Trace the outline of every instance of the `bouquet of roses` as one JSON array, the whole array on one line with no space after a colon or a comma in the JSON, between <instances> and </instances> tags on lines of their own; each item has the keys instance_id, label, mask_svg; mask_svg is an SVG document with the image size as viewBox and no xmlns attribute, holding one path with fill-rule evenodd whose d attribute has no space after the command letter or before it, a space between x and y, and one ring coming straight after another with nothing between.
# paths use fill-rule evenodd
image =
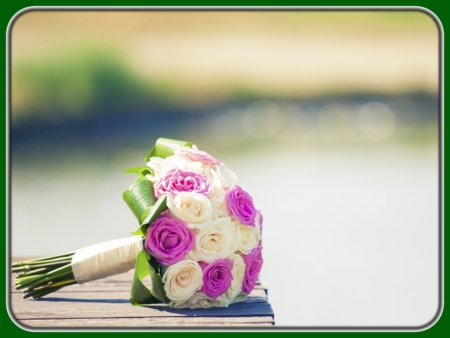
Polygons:
<instances>
[{"instance_id":1,"label":"bouquet of roses","mask_svg":"<svg viewBox=\"0 0 450 338\"><path fill-rule=\"evenodd\" d=\"M137 179L123 194L123 198L139 221L139 227L131 237L98 244L69 253L13 264L13 272L19 272L16 281L16 289L24 289L25 297L40 298L65 286L94 280L125 272L135 267L130 301L134 306L163 302L174 308L225 307L234 302L244 301L253 289L263 263L261 242L262 234L262 215L255 207L251 196L237 182L236 176L222 163L191 143L160 138L146 158L147 166L127 169L126 172L138 174ZM143 280L150 276L150 283L146 286Z\"/></svg>"}]
</instances>

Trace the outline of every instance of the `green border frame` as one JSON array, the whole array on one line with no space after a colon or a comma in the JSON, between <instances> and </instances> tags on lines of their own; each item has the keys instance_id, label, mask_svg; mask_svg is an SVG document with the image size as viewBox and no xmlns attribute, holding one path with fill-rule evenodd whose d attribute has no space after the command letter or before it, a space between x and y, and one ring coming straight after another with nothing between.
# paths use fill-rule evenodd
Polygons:
<instances>
[{"instance_id":1,"label":"green border frame","mask_svg":"<svg viewBox=\"0 0 450 338\"><path fill-rule=\"evenodd\" d=\"M7 186L8 179L7 175L9 163L7 148L9 144L7 138L9 133L8 118L8 112L6 107L7 79L6 57L7 53L7 28L12 17L22 9L32 6L78 6L88 8L93 6L92 2L78 1L72 1L68 4L63 5L54 1L48 1L38 4L28 1L17 1L2 6L0 13L5 32L3 43L5 49L2 55L4 61L5 87L4 95L5 118L1 121L5 136L2 141L2 149L5 153L3 170L5 179L2 184L6 193L5 198L5 235L8 226L7 213L9 206ZM442 61L443 71L441 75L445 80L445 28L448 21L449 11L440 3L436 1L429 1L413 5L404 1L396 1L395 6L389 5L386 1L376 4L367 4L363 6L359 3L347 2L343 6L342 2L328 1L319 5L315 3L300 3L292 1L283 1L283 3L275 5L282 7L289 6L316 7L333 7L337 9L347 6L356 6L362 9L373 6L380 7L422 7L434 13L440 21L444 31L441 55L444 57ZM7 262L7 249L1 255L4 264L5 277L2 282L4 292L2 298L5 304L2 321L4 323L3 330L14 336L28 336L32 334L58 334L62 331L48 332L29 332L20 328L10 319L7 308L7 296L9 292L6 288L6 281L9 277ZM443 282L443 308L441 316L437 322L429 328L418 333L422 336L441 334L450 331L450 319L445 310L445 303L446 299L445 292L445 251L443 246L442 278ZM442 198L441 205L443 214L445 207L444 191L445 187L444 181L445 147L444 132L446 123L444 117L444 103L447 91L445 85L442 92L441 121L441 188ZM184 2L157 2L133 1L126 6L193 6ZM269 333L282 333L291 335L301 333L309 334L309 332L279 332L283 331L301 331L301 328L285 329L280 328ZM92 331L93 334L113 335L130 333L128 332L106 332ZM119 3L104 3L96 1L95 6L125 6ZM414 333L412 332L370 332L378 334ZM443 237L442 241L445 242L444 221L443 215L441 215ZM270 332L245 332L245 334L266 334ZM347 332L321 332L321 334L333 333L341 335ZM235 8L242 6L234 3L220 5L227 6L236 6ZM89 333L77 331L68 333L79 335ZM163 334L177 335L180 331L166 332ZM262 6L262 3L252 4L245 3L246 6ZM200 3L195 6L213 6L206 3ZM5 236L5 248L8 248L8 240ZM189 332L189 335L196 335L201 332ZM369 332L354 331L359 334L365 334ZM226 334L221 332L216 332L213 334ZM135 333L147 334L147 332L137 332Z\"/></svg>"}]
</instances>

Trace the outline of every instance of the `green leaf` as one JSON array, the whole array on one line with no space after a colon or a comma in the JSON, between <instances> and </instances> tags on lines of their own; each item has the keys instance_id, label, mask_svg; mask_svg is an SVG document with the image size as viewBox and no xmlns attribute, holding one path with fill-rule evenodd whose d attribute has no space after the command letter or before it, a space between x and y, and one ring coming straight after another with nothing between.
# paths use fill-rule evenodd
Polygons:
<instances>
[{"instance_id":1,"label":"green leaf","mask_svg":"<svg viewBox=\"0 0 450 338\"><path fill-rule=\"evenodd\" d=\"M133 235L140 236L141 236L145 238L145 234L146 233L142 232L142 230L140 226L138 229L130 233Z\"/></svg>"},{"instance_id":2,"label":"green leaf","mask_svg":"<svg viewBox=\"0 0 450 338\"><path fill-rule=\"evenodd\" d=\"M137 258L135 272L132 285L130 301L132 305L141 306L148 304L161 303L169 303L170 299L166 296L159 269L152 267L149 263L150 256L146 251L141 251ZM149 275L151 283L150 288L147 288L142 282L143 279Z\"/></svg>"},{"instance_id":3,"label":"green leaf","mask_svg":"<svg viewBox=\"0 0 450 338\"><path fill-rule=\"evenodd\" d=\"M158 200L154 206L145 210L144 211L141 216L142 220L141 225L136 231L131 234L135 235L140 235L144 237L145 237L148 228L151 223L164 211L168 209L167 204L167 195L162 195Z\"/></svg>"},{"instance_id":4,"label":"green leaf","mask_svg":"<svg viewBox=\"0 0 450 338\"><path fill-rule=\"evenodd\" d=\"M169 139L163 138L159 138L156 142L155 146L145 158L147 163L151 157L158 157L165 158L169 156L173 155L175 150L185 146L192 147L193 143L189 142Z\"/></svg>"},{"instance_id":5,"label":"green leaf","mask_svg":"<svg viewBox=\"0 0 450 338\"><path fill-rule=\"evenodd\" d=\"M154 195L153 183L142 176L138 176L137 180L125 190L122 196L124 200L138 220L141 225L143 220L147 217L148 213L144 213L151 207L156 204L156 198Z\"/></svg>"},{"instance_id":6,"label":"green leaf","mask_svg":"<svg viewBox=\"0 0 450 338\"><path fill-rule=\"evenodd\" d=\"M142 170L147 169L147 170L150 169L146 166L142 166L140 167L136 167L128 168L123 171L126 173L137 173L139 174Z\"/></svg>"}]
</instances>

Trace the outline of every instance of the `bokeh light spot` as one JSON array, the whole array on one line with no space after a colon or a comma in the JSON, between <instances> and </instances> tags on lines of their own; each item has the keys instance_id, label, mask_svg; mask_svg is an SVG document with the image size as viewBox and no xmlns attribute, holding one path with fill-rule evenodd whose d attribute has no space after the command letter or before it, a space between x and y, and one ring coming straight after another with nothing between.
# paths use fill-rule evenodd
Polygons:
<instances>
[{"instance_id":1,"label":"bokeh light spot","mask_svg":"<svg viewBox=\"0 0 450 338\"><path fill-rule=\"evenodd\" d=\"M358 114L358 126L362 133L369 139L380 141L389 139L394 134L396 127L396 118L391 108L386 104L378 102L371 102L361 107Z\"/></svg>"},{"instance_id":2,"label":"bokeh light spot","mask_svg":"<svg viewBox=\"0 0 450 338\"><path fill-rule=\"evenodd\" d=\"M282 111L275 103L268 101L257 101L250 105L246 110L243 116L243 124L247 133L253 137L263 139L275 136L282 128L284 119Z\"/></svg>"},{"instance_id":3,"label":"bokeh light spot","mask_svg":"<svg viewBox=\"0 0 450 338\"><path fill-rule=\"evenodd\" d=\"M356 133L356 115L352 106L343 103L333 102L323 107L318 113L318 126L324 136L332 140L341 140L350 139L354 137Z\"/></svg>"}]
</instances>

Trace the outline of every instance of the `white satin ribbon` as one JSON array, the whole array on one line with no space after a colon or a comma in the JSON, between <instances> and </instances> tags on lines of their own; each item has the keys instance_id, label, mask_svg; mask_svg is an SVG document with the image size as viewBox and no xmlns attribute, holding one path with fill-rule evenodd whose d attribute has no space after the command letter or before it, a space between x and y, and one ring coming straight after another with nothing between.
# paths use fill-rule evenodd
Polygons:
<instances>
[{"instance_id":1,"label":"white satin ribbon","mask_svg":"<svg viewBox=\"0 0 450 338\"><path fill-rule=\"evenodd\" d=\"M142 237L138 236L124 238L101 243L90 246L77 250L72 259L72 268L76 281L80 283L91 281L126 272L134 268L137 256L143 249Z\"/></svg>"}]
</instances>

